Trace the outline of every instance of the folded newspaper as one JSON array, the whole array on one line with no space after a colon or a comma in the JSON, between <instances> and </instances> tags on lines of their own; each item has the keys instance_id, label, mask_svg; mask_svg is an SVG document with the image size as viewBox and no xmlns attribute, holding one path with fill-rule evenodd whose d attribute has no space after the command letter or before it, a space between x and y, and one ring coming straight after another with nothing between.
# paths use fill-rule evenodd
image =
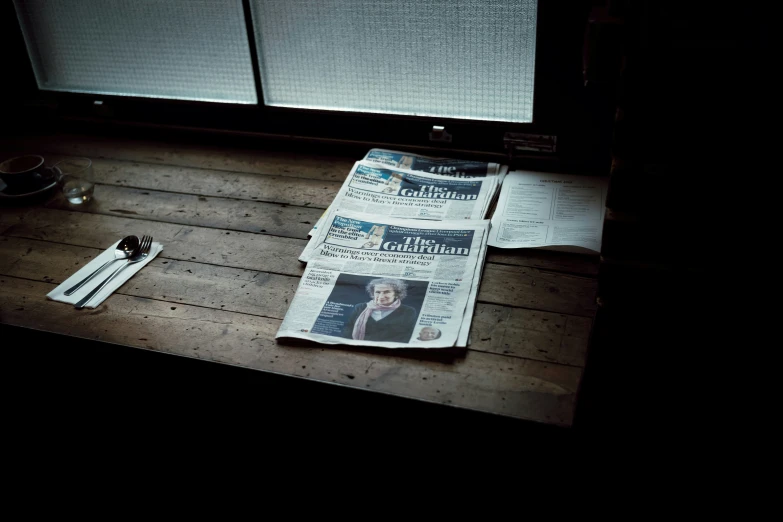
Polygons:
<instances>
[{"instance_id":1,"label":"folded newspaper","mask_svg":"<svg viewBox=\"0 0 783 522\"><path fill-rule=\"evenodd\" d=\"M456 178L479 178L489 176L497 176L497 183L499 187L508 170L508 166L497 163L445 158L428 157L405 152L374 148L369 151L361 161L365 164L374 163L396 169L406 169L410 171L416 171ZM308 234L308 236L313 236L329 209L327 208Z\"/></svg>"},{"instance_id":2,"label":"folded newspaper","mask_svg":"<svg viewBox=\"0 0 783 522\"><path fill-rule=\"evenodd\" d=\"M500 164L458 159L428 157L404 152L373 148L365 156L363 160L389 166L455 177L482 177L488 175L505 175L508 167Z\"/></svg>"},{"instance_id":3,"label":"folded newspaper","mask_svg":"<svg viewBox=\"0 0 783 522\"><path fill-rule=\"evenodd\" d=\"M438 348L466 346L485 256L489 227L489 220L456 220L434 221L408 219L331 209L317 235L307 267L276 337L307 339L322 343L401 348Z\"/></svg>"},{"instance_id":4,"label":"folded newspaper","mask_svg":"<svg viewBox=\"0 0 783 522\"><path fill-rule=\"evenodd\" d=\"M607 178L526 171L512 171L505 176L496 207L491 220L492 225L488 245L501 248L539 248L592 254L600 252L608 184Z\"/></svg>"},{"instance_id":5,"label":"folded newspaper","mask_svg":"<svg viewBox=\"0 0 783 522\"><path fill-rule=\"evenodd\" d=\"M361 161L355 163L348 176L326 213L338 210L359 211L381 216L434 220L453 219L471 220L484 218L497 192L499 177L494 175L464 179L397 168L385 167L372 163ZM317 224L312 231L312 238L299 259L307 262L316 243L315 239L320 228Z\"/></svg>"}]
</instances>

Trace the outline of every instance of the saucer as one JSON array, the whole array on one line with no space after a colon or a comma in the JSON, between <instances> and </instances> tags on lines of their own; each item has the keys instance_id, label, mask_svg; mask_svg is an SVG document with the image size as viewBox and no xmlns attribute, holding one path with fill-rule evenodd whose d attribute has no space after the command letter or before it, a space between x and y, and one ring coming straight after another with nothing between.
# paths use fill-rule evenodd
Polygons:
<instances>
[{"instance_id":1,"label":"saucer","mask_svg":"<svg viewBox=\"0 0 783 522\"><path fill-rule=\"evenodd\" d=\"M6 186L0 191L0 198L20 198L40 194L44 192L49 190L57 185L57 181L52 181L50 184L42 188L37 189L30 192L21 193L17 194L9 194L5 192Z\"/></svg>"}]
</instances>

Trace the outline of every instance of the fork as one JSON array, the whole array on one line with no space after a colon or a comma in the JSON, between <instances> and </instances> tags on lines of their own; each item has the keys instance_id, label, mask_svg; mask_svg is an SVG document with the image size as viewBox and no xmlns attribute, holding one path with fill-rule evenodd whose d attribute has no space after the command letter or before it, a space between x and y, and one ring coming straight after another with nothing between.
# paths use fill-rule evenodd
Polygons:
<instances>
[{"instance_id":1,"label":"fork","mask_svg":"<svg viewBox=\"0 0 783 522\"><path fill-rule=\"evenodd\" d=\"M152 236L144 235L141 240L139 250L130 258L94 289L82 299L74 305L76 309L81 309L103 288L120 272L129 265L140 262L146 259L149 255L152 243Z\"/></svg>"}]
</instances>

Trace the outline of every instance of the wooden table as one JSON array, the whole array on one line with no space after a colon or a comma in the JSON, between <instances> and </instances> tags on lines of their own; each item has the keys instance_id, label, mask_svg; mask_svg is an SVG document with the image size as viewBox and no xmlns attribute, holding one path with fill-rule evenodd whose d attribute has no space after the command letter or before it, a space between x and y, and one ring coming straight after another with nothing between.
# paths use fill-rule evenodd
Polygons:
<instances>
[{"instance_id":1,"label":"wooden table","mask_svg":"<svg viewBox=\"0 0 783 522\"><path fill-rule=\"evenodd\" d=\"M478 411L562 426L571 426L596 305L598 258L541 251L489 251L467 351L425 352L281 344L273 339L304 271L297 259L306 242L307 232L337 192L357 156L317 156L298 153L64 135L6 141L0 147L4 158L27 151L43 155L49 163L68 154L93 158L96 186L93 200L85 206L72 206L59 193L21 204L0 206L0 323L173 354ZM127 234L150 234L165 247L161 254L95 310L75 310L72 306L47 300L45 294L114 242Z\"/></svg>"}]
</instances>

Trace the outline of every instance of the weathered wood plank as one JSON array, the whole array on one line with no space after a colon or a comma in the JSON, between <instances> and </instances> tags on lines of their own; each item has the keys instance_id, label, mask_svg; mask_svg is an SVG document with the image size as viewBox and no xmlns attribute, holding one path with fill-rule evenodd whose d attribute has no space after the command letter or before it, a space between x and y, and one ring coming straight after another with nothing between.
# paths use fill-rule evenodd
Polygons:
<instances>
[{"instance_id":1,"label":"weathered wood plank","mask_svg":"<svg viewBox=\"0 0 783 522\"><path fill-rule=\"evenodd\" d=\"M592 318L582 317L479 303L476 308L471 329L470 349L583 367L585 363Z\"/></svg>"},{"instance_id":2,"label":"weathered wood plank","mask_svg":"<svg viewBox=\"0 0 783 522\"><path fill-rule=\"evenodd\" d=\"M181 303L278 319L283 319L299 282L297 277L270 274L253 270L237 269L185 261L172 261L159 256L118 290L118 294L165 300L177 306ZM486 305L478 303L471 334L470 349L583 367L587 347L590 319L551 313L509 308L497 305ZM59 284L75 271L100 253L99 249L73 246L19 238L0 237L0 274L15 277Z\"/></svg>"},{"instance_id":3,"label":"weathered wood plank","mask_svg":"<svg viewBox=\"0 0 783 522\"><path fill-rule=\"evenodd\" d=\"M533 268L486 264L484 270L478 297L479 301L582 316L592 317L596 311L597 280L581 277L542 271Z\"/></svg>"},{"instance_id":4,"label":"weathered wood plank","mask_svg":"<svg viewBox=\"0 0 783 522\"><path fill-rule=\"evenodd\" d=\"M161 257L173 260L191 261L298 276L303 272L303 266L296 260L306 242L253 234L232 232L227 235L224 231L185 226L178 226L112 217L44 209L29 216L21 223L7 230L5 235L47 240L88 247L104 249L123 235L149 233L166 246ZM574 315L592 316L595 308L597 280L542 271L536 269L486 264L478 300L480 301Z\"/></svg>"},{"instance_id":5,"label":"weathered wood plank","mask_svg":"<svg viewBox=\"0 0 783 522\"><path fill-rule=\"evenodd\" d=\"M8 324L171 353L374 391L542 422L568 426L572 420L581 369L574 367L471 351L467 351L464 358L419 359L386 352L366 352L343 349L275 344L274 335L279 326L278 320L264 318L185 305L172 307L170 303L116 294L98 309L77 311L70 306L47 300L44 296L54 285L2 276L0 280L0 320Z\"/></svg>"},{"instance_id":6,"label":"weathered wood plank","mask_svg":"<svg viewBox=\"0 0 783 522\"><path fill-rule=\"evenodd\" d=\"M261 202L217 198L104 185L96 185L93 200L86 205L70 205L64 197L60 196L48 203L47 207L107 215L121 215L136 218L223 229L270 234L280 236L306 239L309 231L322 213L321 209L287 206Z\"/></svg>"},{"instance_id":7,"label":"weathered wood plank","mask_svg":"<svg viewBox=\"0 0 783 522\"><path fill-rule=\"evenodd\" d=\"M501 249L489 246L487 254L487 262L518 266L525 266L529 267L594 277L598 275L600 260L598 255L592 256L542 250L538 249Z\"/></svg>"},{"instance_id":8,"label":"weathered wood plank","mask_svg":"<svg viewBox=\"0 0 783 522\"><path fill-rule=\"evenodd\" d=\"M282 176L320 180L340 181L344 179L357 159L337 156L320 156L309 154L303 145L301 153L276 151L262 148L252 149L231 148L224 146L187 145L180 143L121 139L62 134L53 137L45 136L6 140L1 149L15 153L34 153L43 155L47 160L55 155L85 156L95 159L113 159L164 165Z\"/></svg>"},{"instance_id":9,"label":"weathered wood plank","mask_svg":"<svg viewBox=\"0 0 783 522\"><path fill-rule=\"evenodd\" d=\"M0 206L0 234L4 233L6 230L23 222L24 216L30 213L33 209L27 207L5 206Z\"/></svg>"},{"instance_id":10,"label":"weathered wood plank","mask_svg":"<svg viewBox=\"0 0 783 522\"><path fill-rule=\"evenodd\" d=\"M159 222L137 220L119 217L42 208L6 230L6 235L104 249L120 238L130 234L141 235L146 233L165 246L162 258L178 260L191 260L199 262L237 268L245 268L298 276L303 273L304 265L296 261L307 241L241 232L226 233L220 230Z\"/></svg>"},{"instance_id":11,"label":"weathered wood plank","mask_svg":"<svg viewBox=\"0 0 783 522\"><path fill-rule=\"evenodd\" d=\"M296 277L182 261L171 261L158 257L118 290L121 294L169 301L173 304L182 303L280 319L284 316L299 281ZM23 239L0 237L0 274L58 284L65 280L79 268L99 254L102 250Z\"/></svg>"},{"instance_id":12,"label":"weathered wood plank","mask_svg":"<svg viewBox=\"0 0 783 522\"><path fill-rule=\"evenodd\" d=\"M342 181L317 180L287 176L253 174L131 162L123 161L95 159L93 163L93 180L101 184L162 191L186 193L201 196L230 198L324 208L330 204L342 185Z\"/></svg>"}]
</instances>

